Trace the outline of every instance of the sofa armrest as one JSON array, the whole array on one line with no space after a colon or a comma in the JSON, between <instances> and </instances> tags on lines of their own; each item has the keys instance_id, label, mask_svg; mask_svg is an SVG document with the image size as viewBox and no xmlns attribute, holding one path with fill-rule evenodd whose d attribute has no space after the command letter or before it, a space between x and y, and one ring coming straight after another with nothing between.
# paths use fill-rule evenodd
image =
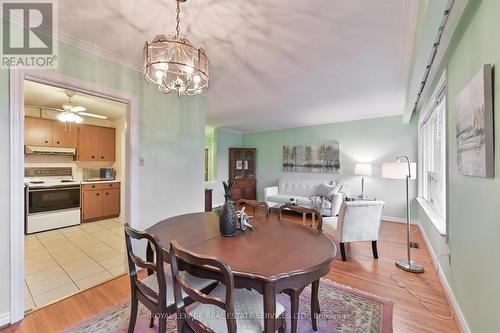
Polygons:
<instances>
[{"instance_id":1,"label":"sofa armrest","mask_svg":"<svg viewBox=\"0 0 500 333\"><path fill-rule=\"evenodd\" d=\"M268 201L268 197L275 195L278 195L279 191L278 190L278 186L271 186L273 187L268 187L264 188L264 196L266 201Z\"/></svg>"}]
</instances>

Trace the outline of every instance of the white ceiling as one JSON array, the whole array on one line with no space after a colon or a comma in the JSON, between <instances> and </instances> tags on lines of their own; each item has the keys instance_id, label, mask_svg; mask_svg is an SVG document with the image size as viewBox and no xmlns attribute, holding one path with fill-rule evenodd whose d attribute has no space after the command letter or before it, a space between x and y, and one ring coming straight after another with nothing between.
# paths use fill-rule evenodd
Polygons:
<instances>
[{"instance_id":1,"label":"white ceiling","mask_svg":"<svg viewBox=\"0 0 500 333\"><path fill-rule=\"evenodd\" d=\"M301 126L366 118L403 114L418 4L418 0L298 0L276 1L252 0L189 0L181 5L181 33L185 33L195 46L203 46L207 51L211 64L211 81L207 96L207 125L245 131L252 131ZM156 33L173 33L175 26L175 0L101 0L90 3L80 0L59 1L59 32L62 39L140 69L144 42L153 38Z\"/></svg>"},{"instance_id":2,"label":"white ceiling","mask_svg":"<svg viewBox=\"0 0 500 333\"><path fill-rule=\"evenodd\" d=\"M24 99L25 105L39 106L40 107L62 109L62 104L68 104L68 98L65 93L65 89L31 81L25 80L24 83ZM126 116L126 104L90 95L77 92L72 99L72 104L76 106L82 106L86 108L88 113L93 113L98 115L107 116L109 120L114 120L122 118Z\"/></svg>"}]
</instances>

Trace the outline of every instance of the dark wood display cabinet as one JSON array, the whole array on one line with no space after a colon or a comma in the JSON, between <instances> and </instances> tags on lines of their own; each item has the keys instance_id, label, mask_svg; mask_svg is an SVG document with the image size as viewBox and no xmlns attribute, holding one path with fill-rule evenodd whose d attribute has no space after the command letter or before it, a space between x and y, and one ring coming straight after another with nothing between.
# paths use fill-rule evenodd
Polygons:
<instances>
[{"instance_id":1,"label":"dark wood display cabinet","mask_svg":"<svg viewBox=\"0 0 500 333\"><path fill-rule=\"evenodd\" d=\"M232 199L236 201L240 199L249 199L256 200L256 148L229 148L229 179L233 181L232 192Z\"/></svg>"}]
</instances>

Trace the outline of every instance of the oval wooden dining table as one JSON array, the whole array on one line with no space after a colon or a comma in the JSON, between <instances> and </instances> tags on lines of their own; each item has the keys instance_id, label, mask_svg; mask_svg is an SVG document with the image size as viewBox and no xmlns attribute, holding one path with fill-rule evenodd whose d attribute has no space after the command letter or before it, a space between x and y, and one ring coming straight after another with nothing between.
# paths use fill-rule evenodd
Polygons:
<instances>
[{"instance_id":1,"label":"oval wooden dining table","mask_svg":"<svg viewBox=\"0 0 500 333\"><path fill-rule=\"evenodd\" d=\"M164 258L169 258L168 249L171 241L175 240L182 246L201 255L214 256L227 263L233 271L236 288L253 288L263 295L264 305L265 333L275 332L276 295L286 289L301 289L329 273L330 265L337 251L334 243L320 231L305 225L284 221L280 221L276 215L271 214L267 217L258 214L251 219L254 231L245 231L233 237L222 237L219 231L219 223L217 215L211 211L206 213L195 213L177 216L166 219L146 229L147 233L156 235L161 242L164 250ZM148 247L147 256L151 259L152 249Z\"/></svg>"}]
</instances>

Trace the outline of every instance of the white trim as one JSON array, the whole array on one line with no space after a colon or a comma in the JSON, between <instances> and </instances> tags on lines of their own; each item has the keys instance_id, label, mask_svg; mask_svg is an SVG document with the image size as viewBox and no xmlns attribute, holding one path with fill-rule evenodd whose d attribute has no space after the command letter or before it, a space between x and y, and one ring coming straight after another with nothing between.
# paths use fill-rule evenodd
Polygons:
<instances>
[{"instance_id":1,"label":"white trim","mask_svg":"<svg viewBox=\"0 0 500 333\"><path fill-rule=\"evenodd\" d=\"M439 80L426 106L420 114L418 118L418 128L421 128L420 127L425 120L429 117L431 112L434 110L436 101L441 94L443 89L446 89L447 85L447 71L445 70ZM445 96L447 95L445 91Z\"/></svg>"},{"instance_id":2,"label":"white trim","mask_svg":"<svg viewBox=\"0 0 500 333\"><path fill-rule=\"evenodd\" d=\"M427 236L421 224L418 224L419 229L428 250L431 256L432 261L434 267L438 274L438 276L449 303L450 304L457 322L459 328L462 333L472 333L465 318L462 312L458 302L443 272L441 265Z\"/></svg>"},{"instance_id":3,"label":"white trim","mask_svg":"<svg viewBox=\"0 0 500 333\"><path fill-rule=\"evenodd\" d=\"M429 73L426 86L425 86L421 96L420 101L425 101L429 95L432 84L436 77L447 52L450 43L455 31L469 1L470 0L454 0L454 2L444 30L441 39L440 45L437 50L434 61ZM410 122L413 112L413 102L404 110L403 123L406 124ZM428 43L435 43L434 39ZM416 91L415 94L419 91ZM423 70L425 70L424 66Z\"/></svg>"},{"instance_id":4,"label":"white trim","mask_svg":"<svg viewBox=\"0 0 500 333\"><path fill-rule=\"evenodd\" d=\"M439 232L441 236L446 236L446 222L434 209L425 199L421 197L417 197L417 201L429 219L436 228L438 232Z\"/></svg>"},{"instance_id":5,"label":"white trim","mask_svg":"<svg viewBox=\"0 0 500 333\"><path fill-rule=\"evenodd\" d=\"M13 323L18 321L24 317L24 216L24 154L23 150L24 140L24 71L21 69L10 68L10 96L9 100L10 108L10 194L10 291L10 316L9 320Z\"/></svg>"},{"instance_id":6,"label":"white trim","mask_svg":"<svg viewBox=\"0 0 500 333\"><path fill-rule=\"evenodd\" d=\"M126 163L126 197L125 214L127 222L134 228L137 222L136 215L137 202L136 197L137 193L138 125L139 100L137 96L93 83L69 77L53 71L41 70L27 70L20 68L11 68L10 73L10 167L11 182L10 187L10 239L11 259L10 263L11 277L10 322L15 323L24 317L24 201L23 181L24 158L23 150L24 140L24 79L30 80L80 92L128 104L127 115L126 149L128 156Z\"/></svg>"},{"instance_id":7,"label":"white trim","mask_svg":"<svg viewBox=\"0 0 500 333\"><path fill-rule=\"evenodd\" d=\"M8 312L0 314L0 328L2 328L2 327L10 324L10 314L11 313Z\"/></svg>"},{"instance_id":8,"label":"white trim","mask_svg":"<svg viewBox=\"0 0 500 333\"><path fill-rule=\"evenodd\" d=\"M389 216L382 216L381 219L383 221L394 222L406 224L407 223L406 218L395 217ZM412 219L410 219L410 223L413 224L417 224L419 223L418 220Z\"/></svg>"},{"instance_id":9,"label":"white trim","mask_svg":"<svg viewBox=\"0 0 500 333\"><path fill-rule=\"evenodd\" d=\"M444 103L443 128L445 134L442 144L442 152L441 152L444 163L443 171L444 185L442 188L445 208L447 205L447 188L446 184L448 160L447 157L447 118L448 109L447 104L447 71L445 70L437 84L430 99L418 118L417 134L418 152L418 191L417 201L423 209L440 234L442 235L446 235L447 228L446 221L446 208L444 214L445 216L441 217L429 203L424 198L423 190L426 177L423 173L424 169L423 165L424 161L423 140L422 141L421 129L424 124L436 109L437 105L442 102Z\"/></svg>"},{"instance_id":10,"label":"white trim","mask_svg":"<svg viewBox=\"0 0 500 333\"><path fill-rule=\"evenodd\" d=\"M82 40L82 39L69 34L59 30L59 35L58 40L67 44L88 52L97 56L108 60L114 63L122 65L128 68L141 73L143 72L142 65L141 63L135 61L131 61L129 58L118 55L94 44Z\"/></svg>"},{"instance_id":11,"label":"white trim","mask_svg":"<svg viewBox=\"0 0 500 333\"><path fill-rule=\"evenodd\" d=\"M444 59L445 61L445 56L454 33L469 1L470 0L454 0L453 6L450 13L446 26L441 39L440 46L437 51L435 57L434 64L431 68L429 73L428 82L422 93L422 97L421 101L425 101L429 95L433 91L429 90L434 86L432 84L438 74L438 68L439 70Z\"/></svg>"}]
</instances>

